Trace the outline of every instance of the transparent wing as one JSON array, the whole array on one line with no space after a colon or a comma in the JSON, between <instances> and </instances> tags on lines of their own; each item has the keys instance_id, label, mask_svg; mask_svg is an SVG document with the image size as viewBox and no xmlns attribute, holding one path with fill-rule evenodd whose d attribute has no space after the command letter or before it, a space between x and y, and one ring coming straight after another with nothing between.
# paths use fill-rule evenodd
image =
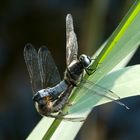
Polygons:
<instances>
[{"instance_id":1,"label":"transparent wing","mask_svg":"<svg viewBox=\"0 0 140 140\"><path fill-rule=\"evenodd\" d=\"M38 61L40 69L40 73L42 82L43 84L43 88L45 88L49 86L51 87L55 85L61 81L61 79L56 65L55 64L55 63L50 52L47 48L48 47L43 46L39 49L38 54Z\"/></svg>"},{"instance_id":2,"label":"transparent wing","mask_svg":"<svg viewBox=\"0 0 140 140\"><path fill-rule=\"evenodd\" d=\"M73 60L77 60L78 50L77 38L75 32L74 33L73 21L72 17L69 13L66 18L66 59L67 67Z\"/></svg>"},{"instance_id":3,"label":"transparent wing","mask_svg":"<svg viewBox=\"0 0 140 140\"><path fill-rule=\"evenodd\" d=\"M83 84L84 82L86 86L87 85L92 86L92 89L94 87L96 91L102 91L103 93L107 93L108 95L114 99L120 99L120 97L112 91L106 88L92 82L88 80L84 81L86 80L82 80Z\"/></svg>"},{"instance_id":4,"label":"transparent wing","mask_svg":"<svg viewBox=\"0 0 140 140\"><path fill-rule=\"evenodd\" d=\"M128 107L123 103L117 100L121 98L120 97L112 91L106 88L96 84L90 81L86 80L87 81L82 80L81 83L84 83L84 86L80 85L81 88L81 86L87 89L88 90L94 91L93 92L93 94L97 94L96 95L104 97L120 105L126 107L124 108L129 109L129 107Z\"/></svg>"},{"instance_id":5,"label":"transparent wing","mask_svg":"<svg viewBox=\"0 0 140 140\"><path fill-rule=\"evenodd\" d=\"M30 79L30 80L32 87L33 93L36 93L37 91L42 89L43 87L41 80L39 67L38 62L38 55L35 49L31 44L27 44L24 49L24 56L25 62L29 73Z\"/></svg>"}]
</instances>

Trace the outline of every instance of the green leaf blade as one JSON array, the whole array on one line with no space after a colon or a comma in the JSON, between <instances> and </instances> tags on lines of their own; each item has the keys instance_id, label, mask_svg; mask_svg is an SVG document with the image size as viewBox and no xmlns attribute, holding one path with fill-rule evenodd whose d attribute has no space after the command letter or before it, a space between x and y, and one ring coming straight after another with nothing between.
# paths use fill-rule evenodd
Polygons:
<instances>
[{"instance_id":1,"label":"green leaf blade","mask_svg":"<svg viewBox=\"0 0 140 140\"><path fill-rule=\"evenodd\" d=\"M97 67L97 71L94 74L94 80L93 78L91 79L95 82L101 79L120 62L130 53L137 48L140 43L140 26L139 22L140 16L140 2L138 1L135 2L135 3L129 11L120 24L108 40L104 48L99 55L96 60L94 64L93 62L92 68L95 69ZM86 76L87 79L91 77ZM98 65L98 68L97 66Z\"/></svg>"}]
</instances>

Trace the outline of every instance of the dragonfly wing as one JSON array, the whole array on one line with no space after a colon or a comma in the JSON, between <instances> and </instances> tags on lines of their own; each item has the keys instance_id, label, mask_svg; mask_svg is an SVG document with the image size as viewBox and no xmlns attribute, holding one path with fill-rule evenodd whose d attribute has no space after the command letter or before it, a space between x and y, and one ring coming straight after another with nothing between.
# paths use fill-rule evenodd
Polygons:
<instances>
[{"instance_id":1,"label":"dragonfly wing","mask_svg":"<svg viewBox=\"0 0 140 140\"><path fill-rule=\"evenodd\" d=\"M93 89L93 86L95 90L99 92L100 91L105 94L109 94L107 95L109 96L115 100L116 98L116 100L121 98L120 97L112 91L104 87L94 83L94 82L87 80L86 81L82 79L82 82L86 84L84 85L88 85L92 87Z\"/></svg>"},{"instance_id":2,"label":"dragonfly wing","mask_svg":"<svg viewBox=\"0 0 140 140\"><path fill-rule=\"evenodd\" d=\"M96 84L92 82L87 80L88 81L84 81L85 85L84 83L84 86L80 85L83 87L87 89L88 90L94 91L93 92L93 94L97 94L96 95L104 97L120 105L126 107L124 108L128 109L130 108L123 103L118 100L119 98L120 100L120 97L112 91L106 88Z\"/></svg>"},{"instance_id":3,"label":"dragonfly wing","mask_svg":"<svg viewBox=\"0 0 140 140\"><path fill-rule=\"evenodd\" d=\"M42 89L43 87L41 80L39 69L38 59L38 55L35 49L31 44L27 44L24 49L24 56L25 62L29 73L30 79L30 80L32 87L33 93L36 93L37 91Z\"/></svg>"},{"instance_id":4,"label":"dragonfly wing","mask_svg":"<svg viewBox=\"0 0 140 140\"><path fill-rule=\"evenodd\" d=\"M49 86L53 86L60 82L61 80L57 67L54 61L50 52L47 47L43 46L39 49L38 54L38 61L40 69L40 73L42 82L43 84L43 88L45 88Z\"/></svg>"},{"instance_id":5,"label":"dragonfly wing","mask_svg":"<svg viewBox=\"0 0 140 140\"><path fill-rule=\"evenodd\" d=\"M72 17L69 13L66 18L66 59L67 67L73 60L77 60L78 50L78 46L77 39L76 35L74 31L73 22L73 21Z\"/></svg>"}]
</instances>

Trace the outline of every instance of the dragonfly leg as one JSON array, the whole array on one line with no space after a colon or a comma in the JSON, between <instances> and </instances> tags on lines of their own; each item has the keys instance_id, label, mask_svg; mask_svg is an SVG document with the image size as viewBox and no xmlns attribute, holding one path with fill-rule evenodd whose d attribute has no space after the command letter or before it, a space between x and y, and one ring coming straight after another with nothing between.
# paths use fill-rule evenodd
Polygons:
<instances>
[{"instance_id":1,"label":"dragonfly leg","mask_svg":"<svg viewBox=\"0 0 140 140\"><path fill-rule=\"evenodd\" d=\"M72 106L74 103L71 102L71 103L68 101L66 102L67 106Z\"/></svg>"},{"instance_id":2,"label":"dragonfly leg","mask_svg":"<svg viewBox=\"0 0 140 140\"><path fill-rule=\"evenodd\" d=\"M83 122L87 119L83 117L64 117L69 114L67 113L69 112L65 113L61 111L60 110L59 114L55 115L53 114L49 114L48 117L54 118L59 120L63 120L62 119L67 121L76 122Z\"/></svg>"},{"instance_id":3,"label":"dragonfly leg","mask_svg":"<svg viewBox=\"0 0 140 140\"><path fill-rule=\"evenodd\" d=\"M82 117L65 117L67 118L64 117L63 119L68 121L75 122L83 122L87 119L86 118Z\"/></svg>"},{"instance_id":4,"label":"dragonfly leg","mask_svg":"<svg viewBox=\"0 0 140 140\"><path fill-rule=\"evenodd\" d=\"M88 75L92 75L97 69L98 65L102 63L100 63L98 62L95 67L96 68L91 68L89 67L85 69L85 70Z\"/></svg>"},{"instance_id":5,"label":"dragonfly leg","mask_svg":"<svg viewBox=\"0 0 140 140\"><path fill-rule=\"evenodd\" d=\"M60 109L58 116L60 116L60 117L68 115L68 112L65 112L65 113L61 110Z\"/></svg>"},{"instance_id":6,"label":"dragonfly leg","mask_svg":"<svg viewBox=\"0 0 140 140\"><path fill-rule=\"evenodd\" d=\"M63 113L61 109L58 114L48 114L47 117L55 118L56 119L60 119L60 120L64 118L64 115L65 117L68 113L69 112L64 113L64 111Z\"/></svg>"},{"instance_id":7,"label":"dragonfly leg","mask_svg":"<svg viewBox=\"0 0 140 140\"><path fill-rule=\"evenodd\" d=\"M88 75L89 75L93 74L96 70L97 69L88 68L86 69L85 70Z\"/></svg>"}]
</instances>

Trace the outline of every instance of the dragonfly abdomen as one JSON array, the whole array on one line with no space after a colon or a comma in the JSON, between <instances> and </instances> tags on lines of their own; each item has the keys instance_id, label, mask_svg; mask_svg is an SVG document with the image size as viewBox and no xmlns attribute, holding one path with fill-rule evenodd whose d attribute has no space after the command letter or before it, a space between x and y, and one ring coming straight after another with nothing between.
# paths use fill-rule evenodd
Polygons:
<instances>
[{"instance_id":1,"label":"dragonfly abdomen","mask_svg":"<svg viewBox=\"0 0 140 140\"><path fill-rule=\"evenodd\" d=\"M56 98L63 92L68 88L68 85L66 81L64 80L62 81L54 87L50 88L48 88L49 92L50 95L56 97Z\"/></svg>"},{"instance_id":2,"label":"dragonfly abdomen","mask_svg":"<svg viewBox=\"0 0 140 140\"><path fill-rule=\"evenodd\" d=\"M33 96L33 100L37 102L43 98L46 97L51 97L51 99L52 101L58 98L59 95L68 88L68 85L66 81L64 80L60 82L60 83L53 87L40 90Z\"/></svg>"},{"instance_id":3,"label":"dragonfly abdomen","mask_svg":"<svg viewBox=\"0 0 140 140\"><path fill-rule=\"evenodd\" d=\"M68 99L70 95L73 88L72 84L71 86L70 86L64 91L65 92L60 95L59 100L55 100L57 101L53 104L52 111L53 112L57 112L62 109L63 109L64 105L68 102Z\"/></svg>"}]
</instances>

